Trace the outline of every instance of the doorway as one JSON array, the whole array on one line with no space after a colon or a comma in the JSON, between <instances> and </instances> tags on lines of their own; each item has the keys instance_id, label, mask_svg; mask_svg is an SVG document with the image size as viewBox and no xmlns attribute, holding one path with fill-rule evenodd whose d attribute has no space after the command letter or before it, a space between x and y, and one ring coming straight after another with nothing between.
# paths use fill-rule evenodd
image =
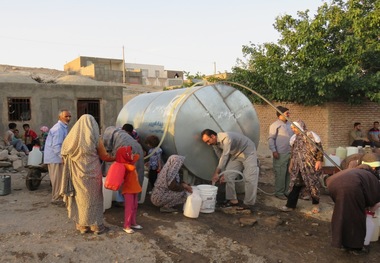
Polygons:
<instances>
[{"instance_id":1,"label":"doorway","mask_svg":"<svg viewBox=\"0 0 380 263\"><path fill-rule=\"evenodd\" d=\"M77 105L77 116L78 120L83 114L89 114L93 116L97 122L99 126L99 128L101 127L100 110L100 100L88 100L82 99L84 100L78 100Z\"/></svg>"}]
</instances>

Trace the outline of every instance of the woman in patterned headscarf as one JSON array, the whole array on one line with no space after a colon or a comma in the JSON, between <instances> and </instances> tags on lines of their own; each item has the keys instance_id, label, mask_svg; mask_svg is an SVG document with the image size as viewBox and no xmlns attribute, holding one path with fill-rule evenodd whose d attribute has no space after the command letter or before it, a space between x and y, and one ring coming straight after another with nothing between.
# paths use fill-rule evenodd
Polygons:
<instances>
[{"instance_id":1,"label":"woman in patterned headscarf","mask_svg":"<svg viewBox=\"0 0 380 263\"><path fill-rule=\"evenodd\" d=\"M293 123L291 127L294 133L290 140L291 150L291 156L289 166L290 180L288 200L286 206L281 207L281 211L288 212L294 210L296 207L301 190L305 189L306 192L310 193L312 201L313 207L311 211L313 213L319 213L320 185L319 177L322 175L322 166L323 156L321 140L319 136L315 133L307 130L305 123L301 120L298 121Z\"/></svg>"},{"instance_id":2,"label":"woman in patterned headscarf","mask_svg":"<svg viewBox=\"0 0 380 263\"><path fill-rule=\"evenodd\" d=\"M106 230L103 224L103 207L102 178L101 167L99 158L106 161L113 161L116 159L108 155L99 134L99 127L93 116L86 114L80 117L66 137L62 145L61 154L64 160L63 183L61 193L64 197L68 211L68 216L76 222L76 228L82 233L92 231L96 234L100 234Z\"/></svg>"},{"instance_id":3,"label":"woman in patterned headscarf","mask_svg":"<svg viewBox=\"0 0 380 263\"><path fill-rule=\"evenodd\" d=\"M154 186L151 197L151 202L156 206L160 207L160 212L173 212L177 211L173 206L185 203L187 196L186 192L192 193L192 189L190 185L184 182L180 181L179 171L186 157L177 155L170 156L160 172Z\"/></svg>"}]
</instances>

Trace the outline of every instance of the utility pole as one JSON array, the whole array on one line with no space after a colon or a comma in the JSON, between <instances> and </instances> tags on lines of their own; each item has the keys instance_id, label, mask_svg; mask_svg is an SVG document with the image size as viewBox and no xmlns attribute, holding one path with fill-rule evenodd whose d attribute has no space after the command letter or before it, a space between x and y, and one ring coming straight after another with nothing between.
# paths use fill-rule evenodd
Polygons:
<instances>
[{"instance_id":1,"label":"utility pole","mask_svg":"<svg viewBox=\"0 0 380 263\"><path fill-rule=\"evenodd\" d=\"M214 75L216 75L216 62L214 62Z\"/></svg>"},{"instance_id":2,"label":"utility pole","mask_svg":"<svg viewBox=\"0 0 380 263\"><path fill-rule=\"evenodd\" d=\"M124 51L124 47L123 45L122 50L123 56L122 54L123 58L123 82L125 85L126 81L126 77L125 74L126 76L125 61Z\"/></svg>"}]
</instances>

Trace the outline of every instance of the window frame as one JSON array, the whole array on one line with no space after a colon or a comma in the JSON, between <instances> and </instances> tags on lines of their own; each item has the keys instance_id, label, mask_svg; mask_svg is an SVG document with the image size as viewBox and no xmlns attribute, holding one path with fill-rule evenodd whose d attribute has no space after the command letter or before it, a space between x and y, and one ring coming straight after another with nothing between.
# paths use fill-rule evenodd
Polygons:
<instances>
[{"instance_id":1,"label":"window frame","mask_svg":"<svg viewBox=\"0 0 380 263\"><path fill-rule=\"evenodd\" d=\"M29 97L8 97L7 99L8 113L8 121L12 122L13 121L19 121L23 122L25 121L29 121L32 119L31 102L31 98Z\"/></svg>"}]
</instances>

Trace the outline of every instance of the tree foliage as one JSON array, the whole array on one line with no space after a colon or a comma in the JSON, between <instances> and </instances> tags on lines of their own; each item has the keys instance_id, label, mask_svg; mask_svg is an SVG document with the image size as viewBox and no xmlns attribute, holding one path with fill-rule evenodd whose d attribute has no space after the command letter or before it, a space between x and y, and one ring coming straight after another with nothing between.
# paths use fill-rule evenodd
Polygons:
<instances>
[{"instance_id":1,"label":"tree foliage","mask_svg":"<svg viewBox=\"0 0 380 263\"><path fill-rule=\"evenodd\" d=\"M251 44L243 46L242 50L245 61L241 60L234 69L230 80L244 85L255 90L270 100L298 103L305 105L318 105L330 101L345 101L351 104L358 104L367 99L380 103L380 0L332 0L330 4L324 3L318 9L317 13L312 19L309 15L309 10L297 12L298 18L287 15L277 17L274 24L275 29L280 33L280 38L277 43Z\"/></svg>"},{"instance_id":2,"label":"tree foliage","mask_svg":"<svg viewBox=\"0 0 380 263\"><path fill-rule=\"evenodd\" d=\"M187 80L184 84L183 86L186 87L190 87L199 82L203 81L203 80L206 76L203 74L199 72L198 72L194 75L193 75L189 72L184 71L184 74Z\"/></svg>"}]
</instances>

